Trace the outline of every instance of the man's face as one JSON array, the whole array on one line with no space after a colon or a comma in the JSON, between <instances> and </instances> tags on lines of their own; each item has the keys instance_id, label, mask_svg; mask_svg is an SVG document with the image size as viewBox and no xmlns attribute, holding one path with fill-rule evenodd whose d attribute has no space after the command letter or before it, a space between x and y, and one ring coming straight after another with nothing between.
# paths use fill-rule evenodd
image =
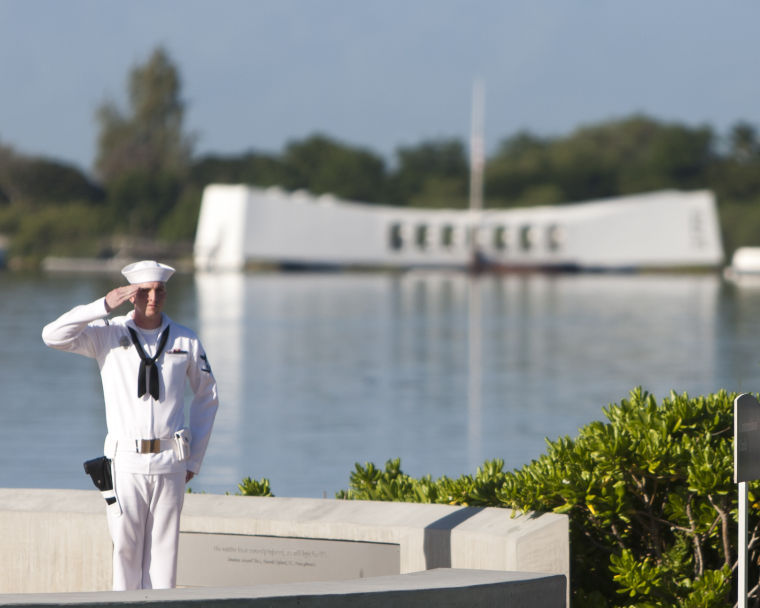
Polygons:
<instances>
[{"instance_id":1,"label":"man's face","mask_svg":"<svg viewBox=\"0 0 760 608\"><path fill-rule=\"evenodd\" d=\"M161 316L166 296L166 290L163 282L147 282L137 285L138 291L130 300L134 305L136 314L146 319L154 319Z\"/></svg>"}]
</instances>

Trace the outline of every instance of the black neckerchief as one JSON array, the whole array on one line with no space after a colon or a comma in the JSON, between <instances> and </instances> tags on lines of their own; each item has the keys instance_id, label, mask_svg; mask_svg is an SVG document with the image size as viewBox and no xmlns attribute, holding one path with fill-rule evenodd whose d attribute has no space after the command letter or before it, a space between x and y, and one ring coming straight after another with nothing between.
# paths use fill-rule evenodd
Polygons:
<instances>
[{"instance_id":1,"label":"black neckerchief","mask_svg":"<svg viewBox=\"0 0 760 608\"><path fill-rule=\"evenodd\" d=\"M169 328L168 324L166 328L162 333L159 339L155 356L151 358L146 354L139 342L137 334L133 328L128 327L132 341L136 348L141 360L138 376L138 387L137 391L138 397L142 397L146 392L146 376L149 376L149 391L151 395L155 400L159 400L159 383L158 370L156 362L166 346L169 334Z\"/></svg>"}]
</instances>

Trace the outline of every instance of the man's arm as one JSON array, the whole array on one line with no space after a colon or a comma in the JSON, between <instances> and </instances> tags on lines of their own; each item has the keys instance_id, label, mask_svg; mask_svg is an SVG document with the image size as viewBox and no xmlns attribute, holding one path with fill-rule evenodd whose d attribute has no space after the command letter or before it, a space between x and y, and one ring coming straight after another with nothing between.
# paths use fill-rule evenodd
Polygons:
<instances>
[{"instance_id":1,"label":"man's arm","mask_svg":"<svg viewBox=\"0 0 760 608\"><path fill-rule=\"evenodd\" d=\"M42 338L45 344L56 349L80 353L89 356L94 356L93 347L90 341L86 339L84 333L89 323L105 317L114 309L130 299L137 292L137 288L132 285L112 289L106 296L88 304L75 307L44 327L42 333Z\"/></svg>"},{"instance_id":2,"label":"man's arm","mask_svg":"<svg viewBox=\"0 0 760 608\"><path fill-rule=\"evenodd\" d=\"M190 405L190 412L189 419L191 435L191 454L187 464L188 471L194 475L199 472L206 450L213 426L215 417L218 407L217 385L201 343L197 342L195 346L194 360L190 365L188 371L188 378L194 397Z\"/></svg>"},{"instance_id":3,"label":"man's arm","mask_svg":"<svg viewBox=\"0 0 760 608\"><path fill-rule=\"evenodd\" d=\"M55 320L45 326L42 331L42 339L47 346L60 350L79 353L87 356L94 357L94 347L90 340L85 335L88 324L104 317L108 314L105 307L104 298L100 298L92 303L78 306L65 313Z\"/></svg>"}]
</instances>

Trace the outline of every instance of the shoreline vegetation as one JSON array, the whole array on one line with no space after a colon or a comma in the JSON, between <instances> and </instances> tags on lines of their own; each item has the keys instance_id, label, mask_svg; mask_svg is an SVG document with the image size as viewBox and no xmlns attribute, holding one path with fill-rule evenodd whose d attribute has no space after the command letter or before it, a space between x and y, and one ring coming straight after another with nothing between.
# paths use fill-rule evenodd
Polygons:
<instances>
[{"instance_id":1,"label":"shoreline vegetation","mask_svg":"<svg viewBox=\"0 0 760 608\"><path fill-rule=\"evenodd\" d=\"M347 489L335 493L337 499L395 501L490 507L567 514L570 524L572 606L583 608L638 606L719 608L733 603L737 595L731 584L737 565L737 490L733 480L733 402L737 395L725 391L697 397L673 393L659 402L640 386L631 391L628 398L603 408L607 421L594 421L580 429L578 436L547 440L547 452L520 469L505 472L503 459L488 460L473 474L455 478L410 477L403 472L399 459L388 460L382 469L372 463L356 464ZM750 482L748 582L752 601L758 600L760 579L760 482ZM274 496L269 479L245 478L238 487L239 495Z\"/></svg>"},{"instance_id":2,"label":"shoreline vegetation","mask_svg":"<svg viewBox=\"0 0 760 608\"><path fill-rule=\"evenodd\" d=\"M287 143L279 154L255 151L255 134L251 134L251 149L235 155L195 154L195 135L183 130L185 104L181 96L181 77L169 54L160 47L127 75L128 106L106 99L93 116L99 126L97 153L92 172L49 158L28 156L0 143L0 252L0 263L14 270L38 270L46 257L111 259L120 257L155 257L186 261L190 259L203 187L211 183L243 183L261 187L278 186L289 191L304 189L316 195L329 193L347 200L427 208L464 208L468 206L469 163L466 143L455 137L442 137L398 148L390 160L363 146L357 146L317 133ZM495 208L554 205L671 188L686 190L710 189L716 194L727 260L736 248L760 244L760 136L755 126L739 119L728 133L719 133L707 125L692 126L635 114L625 118L583 126L566 136L546 137L524 131L509 135L486 158L484 177L484 207Z\"/></svg>"}]
</instances>

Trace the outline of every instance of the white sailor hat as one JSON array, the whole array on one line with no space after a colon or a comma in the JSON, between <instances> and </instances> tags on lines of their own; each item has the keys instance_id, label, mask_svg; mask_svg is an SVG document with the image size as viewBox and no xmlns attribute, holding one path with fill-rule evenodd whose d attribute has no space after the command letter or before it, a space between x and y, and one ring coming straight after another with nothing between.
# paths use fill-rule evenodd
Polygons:
<instances>
[{"instance_id":1,"label":"white sailor hat","mask_svg":"<svg viewBox=\"0 0 760 608\"><path fill-rule=\"evenodd\" d=\"M126 278L130 284L139 284L149 282L166 282L172 275L175 271L175 269L167 265L162 264L155 261L150 260L148 261L142 261L130 264L124 267L121 272Z\"/></svg>"}]
</instances>

